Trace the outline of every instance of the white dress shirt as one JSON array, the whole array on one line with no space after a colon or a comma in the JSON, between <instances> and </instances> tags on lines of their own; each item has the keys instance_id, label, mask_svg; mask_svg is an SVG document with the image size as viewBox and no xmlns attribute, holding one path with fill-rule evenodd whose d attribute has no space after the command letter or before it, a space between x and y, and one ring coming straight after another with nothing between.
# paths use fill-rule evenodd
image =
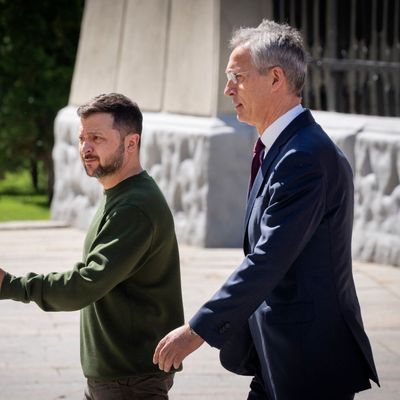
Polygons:
<instances>
[{"instance_id":1,"label":"white dress shirt","mask_svg":"<svg viewBox=\"0 0 400 400\"><path fill-rule=\"evenodd\" d=\"M301 104L299 104L288 111L277 119L269 126L265 129L261 136L261 140L265 146L265 149L263 155L264 158L276 140L284 129L300 114L305 110Z\"/></svg>"}]
</instances>

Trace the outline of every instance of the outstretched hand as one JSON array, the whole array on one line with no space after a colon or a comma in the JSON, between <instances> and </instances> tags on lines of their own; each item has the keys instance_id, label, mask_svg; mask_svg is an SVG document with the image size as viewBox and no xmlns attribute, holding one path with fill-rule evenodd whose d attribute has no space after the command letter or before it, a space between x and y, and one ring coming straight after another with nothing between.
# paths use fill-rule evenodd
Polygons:
<instances>
[{"instance_id":1,"label":"outstretched hand","mask_svg":"<svg viewBox=\"0 0 400 400\"><path fill-rule=\"evenodd\" d=\"M161 340L157 346L153 358L153 363L158 364L160 369L166 372L170 372L172 365L176 370L180 366L184 358L200 347L205 342L202 338L193 332L188 324L187 324L172 331Z\"/></svg>"}]
</instances>

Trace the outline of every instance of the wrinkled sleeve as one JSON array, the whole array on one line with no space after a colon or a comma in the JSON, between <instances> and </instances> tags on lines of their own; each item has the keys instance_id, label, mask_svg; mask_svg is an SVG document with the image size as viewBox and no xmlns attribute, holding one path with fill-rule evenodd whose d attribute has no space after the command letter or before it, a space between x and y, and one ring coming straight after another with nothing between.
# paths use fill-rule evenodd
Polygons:
<instances>
[{"instance_id":1,"label":"wrinkled sleeve","mask_svg":"<svg viewBox=\"0 0 400 400\"><path fill-rule=\"evenodd\" d=\"M151 244L153 232L153 228L148 218L138 209L134 207L126 207L113 213L97 233L84 263L77 263L72 270L62 273L50 273L46 275L30 273L22 277L15 277L7 272L0 291L0 299L9 299L27 303L32 301L45 311L71 311L80 309L98 300L114 288L118 284L134 274L143 264Z\"/></svg>"}]
</instances>

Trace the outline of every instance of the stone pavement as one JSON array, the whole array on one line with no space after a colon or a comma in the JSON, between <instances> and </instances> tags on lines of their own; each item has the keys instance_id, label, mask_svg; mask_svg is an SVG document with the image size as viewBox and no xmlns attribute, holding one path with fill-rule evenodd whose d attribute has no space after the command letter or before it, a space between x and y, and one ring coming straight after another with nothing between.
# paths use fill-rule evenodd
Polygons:
<instances>
[{"instance_id":1,"label":"stone pavement","mask_svg":"<svg viewBox=\"0 0 400 400\"><path fill-rule=\"evenodd\" d=\"M25 304L9 301L0 301L0 400L81 400L83 381L79 362L78 323L79 313L45 313L33 304ZM355 262L354 274L367 332L371 340L382 385L381 389L375 387L356 396L356 400L400 400L400 268ZM31 271L40 272L61 271L71 268L80 257L84 234L80 231L49 222L40 223L0 224L0 266L14 274L19 275ZM178 374L170 396L171 400L198 400L211 397L215 400L237 400L246 398L249 378L236 376L224 370L219 364L217 351L205 345L185 361L183 373ZM205 249L181 246L183 294L187 319L215 291L241 259L241 249Z\"/></svg>"}]
</instances>

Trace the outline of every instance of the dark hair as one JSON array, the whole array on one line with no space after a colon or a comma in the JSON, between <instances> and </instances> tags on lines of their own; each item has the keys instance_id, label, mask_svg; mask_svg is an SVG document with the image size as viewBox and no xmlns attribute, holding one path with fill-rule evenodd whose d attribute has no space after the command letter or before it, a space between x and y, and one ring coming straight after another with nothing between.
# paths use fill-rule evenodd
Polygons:
<instances>
[{"instance_id":1,"label":"dark hair","mask_svg":"<svg viewBox=\"0 0 400 400\"><path fill-rule=\"evenodd\" d=\"M108 94L100 94L78 108L77 113L80 118L85 118L96 113L110 113L113 117L113 126L119 130L122 136L131 133L136 133L141 135L142 131L142 126L143 116L137 104L122 94L114 93L110 93Z\"/></svg>"}]
</instances>

